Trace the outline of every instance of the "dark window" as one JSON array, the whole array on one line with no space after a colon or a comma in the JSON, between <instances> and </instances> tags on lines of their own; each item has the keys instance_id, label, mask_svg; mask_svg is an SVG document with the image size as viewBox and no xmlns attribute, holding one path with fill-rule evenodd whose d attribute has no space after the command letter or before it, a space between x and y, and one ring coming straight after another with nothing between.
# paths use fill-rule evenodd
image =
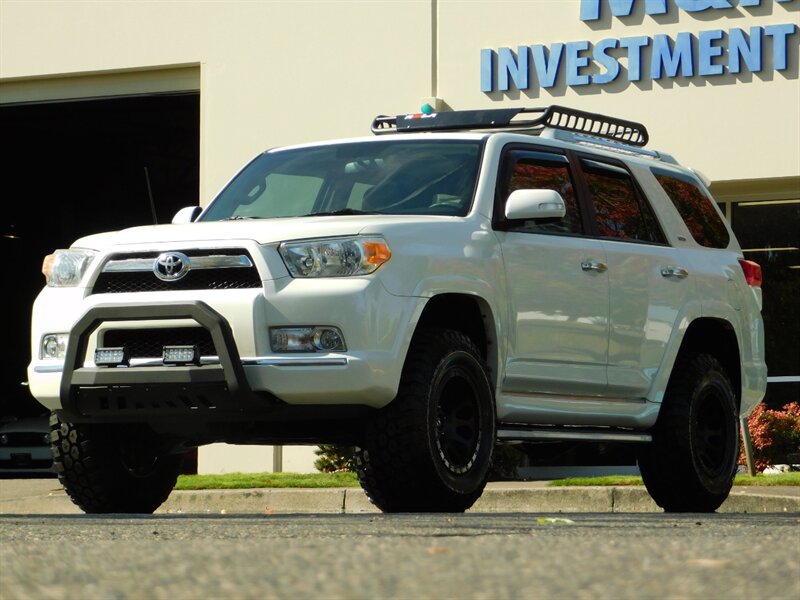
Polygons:
<instances>
[{"instance_id":1,"label":"dark window","mask_svg":"<svg viewBox=\"0 0 800 600\"><path fill-rule=\"evenodd\" d=\"M765 333L765 348L766 360L770 376L800 376L800 305L797 300L800 295L800 199L768 202L741 202L732 205L732 228L743 250L745 258L759 263L762 269L763 314ZM771 382L768 387L767 401L779 405L797 398L797 386Z\"/></svg>"},{"instance_id":2,"label":"dark window","mask_svg":"<svg viewBox=\"0 0 800 600\"><path fill-rule=\"evenodd\" d=\"M701 188L695 180L688 176L654 168L652 172L680 214L695 241L701 245L713 248L727 248L730 237L723 221L715 208L712 200Z\"/></svg>"},{"instance_id":3,"label":"dark window","mask_svg":"<svg viewBox=\"0 0 800 600\"><path fill-rule=\"evenodd\" d=\"M566 157L559 155L548 155L547 153L522 151L511 153L509 167L502 191L504 201L514 191L520 189L550 189L559 193L564 201L566 208L565 218L557 219L542 219L513 222L510 230L543 233L582 234L581 218Z\"/></svg>"},{"instance_id":4,"label":"dark window","mask_svg":"<svg viewBox=\"0 0 800 600\"><path fill-rule=\"evenodd\" d=\"M595 223L600 237L657 243L664 242L654 216L649 206L638 193L631 176L625 169L607 164L585 159L581 161L590 197L595 213Z\"/></svg>"}]
</instances>

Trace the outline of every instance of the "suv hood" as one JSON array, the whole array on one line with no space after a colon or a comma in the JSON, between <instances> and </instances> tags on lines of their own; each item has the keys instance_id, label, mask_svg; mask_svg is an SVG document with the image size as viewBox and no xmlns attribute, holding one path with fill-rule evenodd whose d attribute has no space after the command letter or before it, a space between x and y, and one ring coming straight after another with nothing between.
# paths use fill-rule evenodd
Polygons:
<instances>
[{"instance_id":1,"label":"suv hood","mask_svg":"<svg viewBox=\"0 0 800 600\"><path fill-rule=\"evenodd\" d=\"M174 246L189 243L201 243L207 245L217 240L229 245L237 240L252 240L260 245L307 238L355 235L367 229L371 232L379 231L382 224L412 224L452 218L448 217L379 215L368 215L342 216L331 216L205 222L177 225L159 225L134 227L115 232L109 232L87 236L76 241L72 246L102 251L107 249L131 246Z\"/></svg>"}]
</instances>

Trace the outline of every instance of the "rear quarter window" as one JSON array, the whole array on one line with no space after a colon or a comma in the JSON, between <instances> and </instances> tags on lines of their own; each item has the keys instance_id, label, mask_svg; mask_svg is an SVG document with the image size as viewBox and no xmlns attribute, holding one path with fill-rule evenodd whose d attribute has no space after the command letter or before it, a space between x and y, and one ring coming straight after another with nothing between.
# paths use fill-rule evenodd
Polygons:
<instances>
[{"instance_id":1,"label":"rear quarter window","mask_svg":"<svg viewBox=\"0 0 800 600\"><path fill-rule=\"evenodd\" d=\"M713 248L727 248L730 238L727 228L715 207L712 199L703 191L698 182L689 176L675 173L669 171L653 168L652 172L663 189L666 193L681 216L695 241L702 246Z\"/></svg>"}]
</instances>

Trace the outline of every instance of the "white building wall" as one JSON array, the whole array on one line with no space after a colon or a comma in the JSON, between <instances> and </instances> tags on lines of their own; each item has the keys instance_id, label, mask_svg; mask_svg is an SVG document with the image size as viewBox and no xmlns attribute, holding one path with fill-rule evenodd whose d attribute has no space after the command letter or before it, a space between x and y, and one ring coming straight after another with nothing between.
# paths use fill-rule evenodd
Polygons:
<instances>
[{"instance_id":1,"label":"white building wall","mask_svg":"<svg viewBox=\"0 0 800 600\"><path fill-rule=\"evenodd\" d=\"M314 453L315 447L303 446L249 446L218 443L202 447L198 450L198 463L197 470L198 474L255 473L265 473L278 471L296 473L317 473L314 463L317 457Z\"/></svg>"}]
</instances>

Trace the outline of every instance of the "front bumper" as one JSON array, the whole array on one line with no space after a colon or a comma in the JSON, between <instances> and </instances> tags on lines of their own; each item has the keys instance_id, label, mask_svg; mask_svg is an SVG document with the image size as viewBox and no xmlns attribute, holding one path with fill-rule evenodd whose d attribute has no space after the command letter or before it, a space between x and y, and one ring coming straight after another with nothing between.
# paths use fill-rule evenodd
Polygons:
<instances>
[{"instance_id":1,"label":"front bumper","mask_svg":"<svg viewBox=\"0 0 800 600\"><path fill-rule=\"evenodd\" d=\"M394 351L371 351L369 355L356 353L324 355L241 357L230 325L223 315L202 300L142 304L98 304L89 308L71 329L64 365L35 363L30 366L32 390L37 398L51 410L58 410L62 419L74 422L89 421L117 422L181 418L208 421L267 419L288 405L357 405L379 407L389 402L396 393L396 374L389 373L397 361ZM160 321L191 320L208 330L218 356L204 357L202 365L180 366L135 362L129 367L96 367L86 359L92 335L101 325L117 321L150 323Z\"/></svg>"}]
</instances>

